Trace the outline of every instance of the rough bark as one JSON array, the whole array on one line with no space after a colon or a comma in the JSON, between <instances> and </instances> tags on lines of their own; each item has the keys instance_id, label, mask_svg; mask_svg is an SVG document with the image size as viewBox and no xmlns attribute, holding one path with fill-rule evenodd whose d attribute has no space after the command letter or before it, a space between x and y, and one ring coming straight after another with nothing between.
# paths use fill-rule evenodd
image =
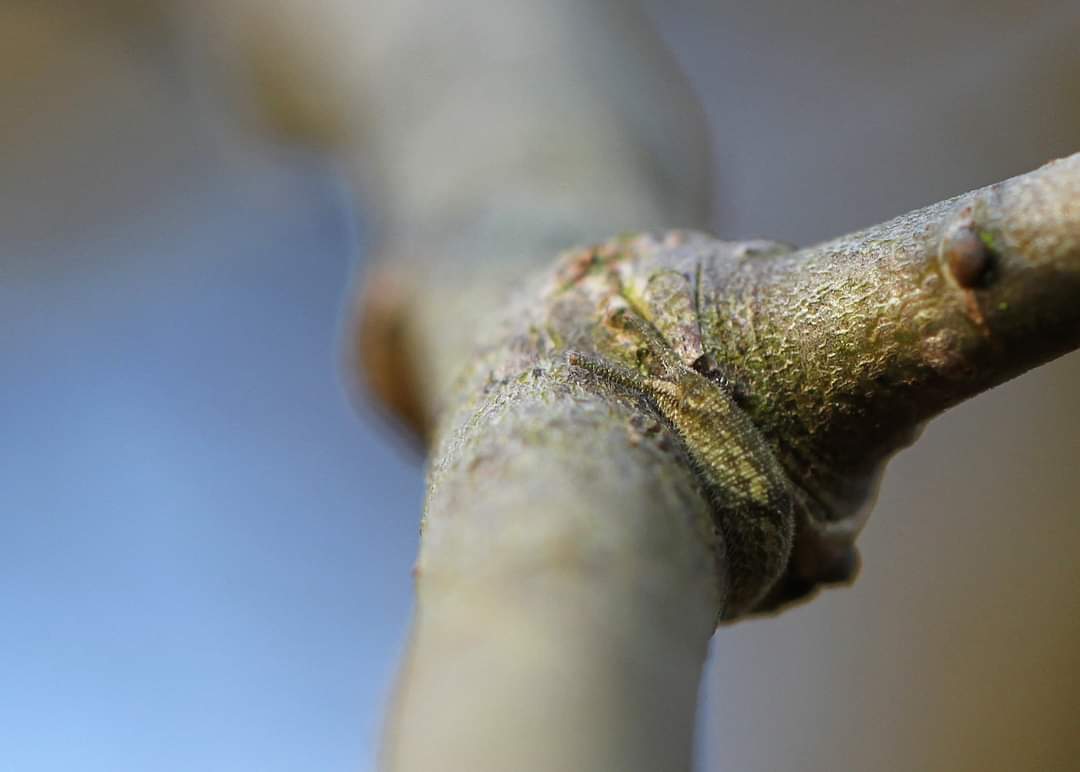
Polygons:
<instances>
[{"instance_id":1,"label":"rough bark","mask_svg":"<svg viewBox=\"0 0 1080 772\"><path fill-rule=\"evenodd\" d=\"M430 763L429 749L466 767L560 768L566 760L544 743L574 735L573 726L595 719L598 696L649 682L677 661L699 662L708 631L702 620L773 609L827 582L850 579L854 563L850 550L883 465L891 454L911 441L923 422L952 404L1077 346L1080 333L1080 154L1017 178L911 214L849 237L798 252L768 243L733 244L680 233L622 239L567 254L511 303L467 365L439 412L420 556L416 639L401 697L402 769ZM567 356L580 351L647 377L658 347L669 346L692 372L709 362L708 387L731 394L783 468L795 506L782 512L757 510L740 502L760 473L724 478L697 461L702 442L739 443L716 426L673 419L649 390L628 378L597 382ZM622 707L617 713L620 729L557 747L587 768L676 768L686 765L671 740L640 732L655 723ZM634 673L607 671L613 652L639 652ZM792 519L794 539L777 538L760 524L772 516ZM598 625L620 645L589 653ZM637 317L658 334L650 341L620 318ZM470 653L447 668L445 643ZM449 713L434 710L450 693L459 695ZM756 445L719 470L762 452ZM440 670L455 671L450 692ZM538 660L524 653L532 647L546 651ZM534 747L521 737L547 738Z\"/></svg>"}]
</instances>

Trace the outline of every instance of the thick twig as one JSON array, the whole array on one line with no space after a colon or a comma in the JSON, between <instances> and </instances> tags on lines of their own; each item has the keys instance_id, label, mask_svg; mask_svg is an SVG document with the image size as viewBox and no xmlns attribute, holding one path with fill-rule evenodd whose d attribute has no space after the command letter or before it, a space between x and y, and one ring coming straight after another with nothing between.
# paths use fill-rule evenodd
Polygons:
<instances>
[{"instance_id":1,"label":"thick twig","mask_svg":"<svg viewBox=\"0 0 1080 772\"><path fill-rule=\"evenodd\" d=\"M506 286L521 286L521 272L563 244L628 227L701 223L700 154L686 138L694 110L670 88L653 47L615 3L483 4L462 12L403 2L377 8L365 21L376 43L368 54L373 144L383 162L384 253L395 258L370 286L366 331L387 394L433 437L432 467L418 580L418 616L388 744L388 760L398 769L685 769L697 677L714 618L771 609L855 571L851 545L885 459L914 436L920 423L949 405L1076 345L1077 158L821 247L795 252L778 244L724 244L693 235L619 240L570 254L519 294L497 321L480 322Z\"/></svg>"},{"instance_id":2,"label":"thick twig","mask_svg":"<svg viewBox=\"0 0 1080 772\"><path fill-rule=\"evenodd\" d=\"M729 618L802 596L818 582L848 579L852 565L847 553L862 521L857 515L889 455L912 438L922 422L957 401L1076 346L1080 339L1080 154L1016 179L927 208L865 232L798 253L763 243L734 244L676 233L663 240L635 237L568 254L515 302L459 380L434 453L418 579L417 632L399 707L401 768L419 768L438 756L467 768L556 768L571 759L592 768L679 768L686 760L670 732L661 736L656 704L623 694L665 680L686 695L716 611ZM730 394L767 443L768 451L709 423L717 409L680 413L695 395L679 390L668 409L653 382L663 356L701 375L706 389ZM757 525L771 512L744 503L764 473L724 474L763 453L781 460L794 510L796 539L776 541ZM585 350L629 374L598 383L566 353ZM573 727L615 710L616 726L587 737ZM709 441L737 449L713 469L700 460Z\"/></svg>"}]
</instances>

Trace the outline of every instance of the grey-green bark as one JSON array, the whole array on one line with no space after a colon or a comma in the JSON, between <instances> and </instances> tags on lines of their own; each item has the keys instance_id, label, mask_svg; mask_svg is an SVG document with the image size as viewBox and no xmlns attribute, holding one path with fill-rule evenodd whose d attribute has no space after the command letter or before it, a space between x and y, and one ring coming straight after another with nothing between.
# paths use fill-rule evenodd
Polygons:
<instances>
[{"instance_id":1,"label":"grey-green bark","mask_svg":"<svg viewBox=\"0 0 1080 772\"><path fill-rule=\"evenodd\" d=\"M618 712L620 726L559 749L529 745L522 736L577 737L566 716L594 725L596 695L648 683L670 667L684 680L703 651L710 619L775 608L824 582L848 579L854 562L848 554L884 461L915 436L922 423L952 404L1078 345L1080 331L1080 161L1080 155L822 246L796 251L769 243L727 243L689 234L629 237L568 253L534 280L481 332L481 341L439 409L418 571L417 635L400 698L395 750L412 769L417 739L463 768L561 768L563 749L604 769L650 758L640 769L683 768L687 758L639 728L657 717ZM729 396L765 440L764 448L713 424L716 410L694 411L695 393L675 390L670 409L648 384L670 354L711 389ZM782 513L748 505L760 473L724 474L765 452L780 463L790 499ZM637 656L610 675L611 649L567 661L590 672L565 677L558 656L530 657L531 647L587 650L596 624ZM578 351L634 376L598 381L572 363ZM440 667L455 672L453 721L431 712L448 694ZM770 518L791 520L792 539L760 526ZM741 443L734 454L701 449L710 443ZM468 682L487 676L502 686L472 690Z\"/></svg>"},{"instance_id":2,"label":"grey-green bark","mask_svg":"<svg viewBox=\"0 0 1080 772\"><path fill-rule=\"evenodd\" d=\"M700 668L712 620L770 608L807 593L819 582L847 579L853 568L850 549L884 460L942 408L1076 345L1077 159L844 239L797 253L768 243L727 244L697 238L616 240L571 254L525 283L521 266L610 220L595 205L636 212L619 191L664 188L647 171L570 211L525 172L510 177L530 193L530 206L514 209L493 185L480 211L442 229L449 237L398 235L408 225L389 225L386 252L444 258L435 264L405 262L415 301L406 305L405 369L420 381L418 401L435 432L417 585L414 637L394 711L386 759L396 769L681 769L688 766L695 673ZM570 351L636 371L644 381L656 372L657 346L612 324L612 312L623 310L647 321L686 366L726 390L764 438L787 475L789 537L751 534L764 518L713 475L695 451L710 440L709 414L675 421L649 390L591 378L567 363ZM604 143L612 131L631 144L642 135L631 120L618 127L570 132ZM403 148L436 141L404 124L388 129ZM573 177L591 192L586 155ZM609 97L581 86L579 105ZM658 205L648 220L680 222ZM516 300L497 300L502 287L514 288Z\"/></svg>"},{"instance_id":3,"label":"grey-green bark","mask_svg":"<svg viewBox=\"0 0 1080 772\"><path fill-rule=\"evenodd\" d=\"M1080 156L1074 156L1027 175L904 216L875 228L802 251L767 242L728 243L688 234L623 239L569 253L512 302L453 390L433 473L433 493L444 477L448 459L466 454L465 464L480 462L461 447L490 431L490 407L529 398L554 406L535 415L538 425L519 429L554 442L551 414L575 411L572 403L595 396L629 399L639 410L626 425L627 442L665 447L673 466L693 468L705 493L717 482L694 452L726 429L682 420L663 407L644 381L656 369L657 347L669 349L688 369L701 371L715 390L728 394L758 430L785 471L797 520L795 545L782 538L756 561L745 570L755 572L762 563L786 567L786 577L763 604L766 609L811 589L818 580L846 579L853 561L847 555L885 460L915 437L923 422L950 406L1080 344ZM643 381L596 387L566 363L571 352L584 352L638 374ZM722 482L721 487L751 486L763 471ZM650 337L619 318L627 314L655 333ZM958 254L978 263L978 272L960 267ZM756 580L773 587L780 574ZM728 576L724 586L743 583L739 576ZM744 438L724 435L725 443L741 443ZM727 617L749 609L736 604ZM579 420L559 417L555 427Z\"/></svg>"}]
</instances>

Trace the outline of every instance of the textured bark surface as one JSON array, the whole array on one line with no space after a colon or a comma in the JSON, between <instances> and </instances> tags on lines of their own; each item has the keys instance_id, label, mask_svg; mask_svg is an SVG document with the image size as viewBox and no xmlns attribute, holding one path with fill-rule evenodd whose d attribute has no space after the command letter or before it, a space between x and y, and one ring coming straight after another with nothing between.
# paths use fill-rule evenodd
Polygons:
<instances>
[{"instance_id":1,"label":"textured bark surface","mask_svg":"<svg viewBox=\"0 0 1080 772\"><path fill-rule=\"evenodd\" d=\"M1077 346L1080 337L1080 155L1024 176L912 213L878 227L802 251L769 242L729 243L690 234L627 238L568 253L513 301L468 365L440 412L445 416L434 455L431 495L455 469L472 469L483 479L486 459L500 456L506 435L496 416L526 404L516 417L524 436L557 437L559 427L584 426L575 404L600 398L627 402L624 442L665 453L669 465L693 470L702 495L711 502L723 588L741 588L722 616L729 619L751 609L766 610L811 590L817 582L848 579L855 562L849 551L886 459L914 438L923 422L957 402ZM662 348L713 390L733 399L730 413L679 419L680 392L667 410L646 382ZM639 385L619 376L598 387L566 361L568 352L583 352L641 376ZM708 443L731 451L714 464L701 462ZM785 479L771 481L763 457L779 459ZM765 505L754 510L753 486L786 492L755 497ZM958 254L978 263L977 272L958 265ZM761 606L760 599L785 572L786 577ZM745 530L748 518L758 530L755 544ZM793 517L798 523L794 551L789 533Z\"/></svg>"},{"instance_id":2,"label":"textured bark surface","mask_svg":"<svg viewBox=\"0 0 1080 772\"><path fill-rule=\"evenodd\" d=\"M730 243L688 233L623 238L567 253L519 291L504 310L481 328L481 341L444 400L439 401L418 576L418 632L428 613L445 605L446 588L464 584L479 596L518 585L522 577L580 575L582 588L614 582L672 604L674 587L691 587L699 609L710 574L715 593L712 613L727 621L753 611L771 611L812 591L820 583L850 580L857 564L852 548L886 460L915 437L924 422L949 406L1080 344L1080 158L1079 154L1015 179L906 215L872 229L801 251L769 242ZM403 716L416 716L415 700L439 699L404 681ZM551 756L527 754L544 769ZM482 720L469 725L489 733L491 725ZM680 626L650 617L667 630Z\"/></svg>"}]
</instances>

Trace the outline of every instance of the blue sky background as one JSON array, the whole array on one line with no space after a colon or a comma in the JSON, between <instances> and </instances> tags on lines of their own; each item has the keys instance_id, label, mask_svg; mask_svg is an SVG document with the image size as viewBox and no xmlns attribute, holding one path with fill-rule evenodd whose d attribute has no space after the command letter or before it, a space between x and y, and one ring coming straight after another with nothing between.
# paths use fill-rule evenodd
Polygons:
<instances>
[{"instance_id":1,"label":"blue sky background","mask_svg":"<svg viewBox=\"0 0 1080 772\"><path fill-rule=\"evenodd\" d=\"M360 770L372 767L380 714L407 621L422 483L419 465L376 434L376 422L350 405L340 370L341 315L349 279L357 265L356 231L343 187L331 171L309 156L263 147L256 152L223 153L219 137L169 98L150 106L140 125L119 132L89 120L78 155L37 158L54 183L45 183L37 200L24 194L8 208L4 257L0 258L0 513L0 770L21 772L149 770ZM27 219L67 202L70 207L35 226Z\"/></svg>"}]
</instances>

